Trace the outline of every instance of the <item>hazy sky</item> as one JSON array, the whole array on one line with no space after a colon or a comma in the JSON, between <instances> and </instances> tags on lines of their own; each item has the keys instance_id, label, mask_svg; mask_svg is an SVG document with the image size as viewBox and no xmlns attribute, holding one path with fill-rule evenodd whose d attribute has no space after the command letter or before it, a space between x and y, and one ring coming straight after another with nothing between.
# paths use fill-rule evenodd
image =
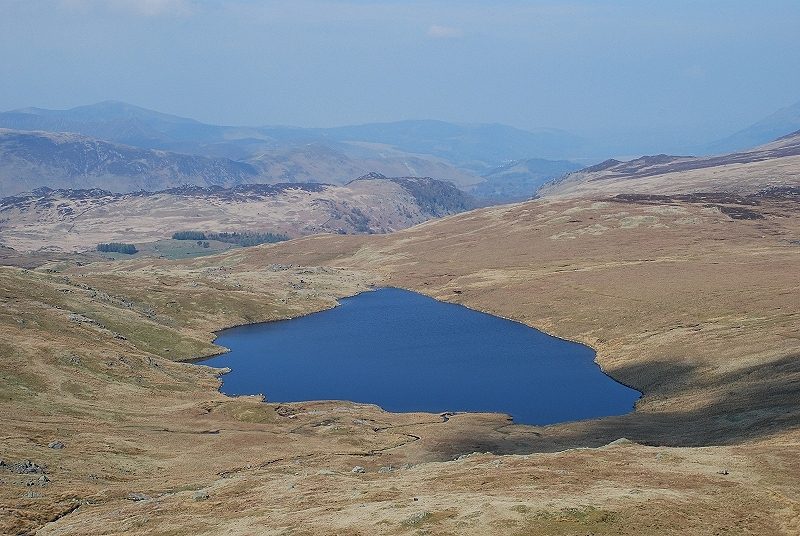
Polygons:
<instances>
[{"instance_id":1,"label":"hazy sky","mask_svg":"<svg viewBox=\"0 0 800 536\"><path fill-rule=\"evenodd\" d=\"M800 4L797 0L583 1L460 0L456 1L188 0L0 0L0 109L34 106L62 108L112 99L215 123L325 126L415 118L433 118L461 122L500 122L524 128L554 127L589 136L624 137L667 144L679 140L702 140L723 136L800 99Z\"/></svg>"}]
</instances>

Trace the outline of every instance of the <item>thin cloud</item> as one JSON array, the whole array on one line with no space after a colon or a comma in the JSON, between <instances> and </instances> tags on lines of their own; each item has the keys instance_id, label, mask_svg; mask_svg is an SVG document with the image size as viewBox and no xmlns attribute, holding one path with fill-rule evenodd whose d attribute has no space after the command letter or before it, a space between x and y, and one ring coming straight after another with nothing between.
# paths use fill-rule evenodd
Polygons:
<instances>
[{"instance_id":1,"label":"thin cloud","mask_svg":"<svg viewBox=\"0 0 800 536\"><path fill-rule=\"evenodd\" d=\"M69 0L62 0L61 5L66 8L71 9L85 10L96 9L110 9L147 17L166 16L183 16L191 14L190 0Z\"/></svg>"},{"instance_id":2,"label":"thin cloud","mask_svg":"<svg viewBox=\"0 0 800 536\"><path fill-rule=\"evenodd\" d=\"M460 29L452 27L439 25L433 25L429 27L427 33L428 37L436 39L449 39L458 38L463 36L463 31Z\"/></svg>"}]
</instances>

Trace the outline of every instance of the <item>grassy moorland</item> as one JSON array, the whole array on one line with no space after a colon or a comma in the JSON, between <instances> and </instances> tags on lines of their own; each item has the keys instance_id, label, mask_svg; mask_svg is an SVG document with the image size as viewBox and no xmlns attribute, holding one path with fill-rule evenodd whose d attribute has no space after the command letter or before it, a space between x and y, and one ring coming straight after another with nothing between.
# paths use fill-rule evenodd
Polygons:
<instances>
[{"instance_id":1,"label":"grassy moorland","mask_svg":"<svg viewBox=\"0 0 800 536\"><path fill-rule=\"evenodd\" d=\"M34 269L0 268L2 444L0 478L0 532L51 534L687 534L796 534L800 528L800 314L797 290L800 286L800 212L793 198L766 198L744 208L759 215L736 219L736 201L713 203L689 198L646 200L601 198L535 201L465 213L386 236L318 236L183 261L141 259L73 266L63 262ZM182 361L214 353L213 331L227 326L299 315L334 305L335 299L368 289L372 285L395 285L510 318L595 347L604 371L645 393L633 414L543 427L511 426L503 415L389 414L374 406L344 402L264 403L257 397L230 398L217 393L216 371ZM47 447L60 440L66 448Z\"/></svg>"}]
</instances>

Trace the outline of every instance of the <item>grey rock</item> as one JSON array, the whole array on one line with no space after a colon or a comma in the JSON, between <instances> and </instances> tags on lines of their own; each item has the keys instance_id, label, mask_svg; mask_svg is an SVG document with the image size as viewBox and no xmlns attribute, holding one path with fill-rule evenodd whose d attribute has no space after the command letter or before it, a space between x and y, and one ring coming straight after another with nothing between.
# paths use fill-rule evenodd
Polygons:
<instances>
[{"instance_id":1,"label":"grey rock","mask_svg":"<svg viewBox=\"0 0 800 536\"><path fill-rule=\"evenodd\" d=\"M413 514L403 521L403 524L409 526L417 526L423 523L429 519L433 515L429 512L420 512Z\"/></svg>"},{"instance_id":2,"label":"grey rock","mask_svg":"<svg viewBox=\"0 0 800 536\"><path fill-rule=\"evenodd\" d=\"M146 494L135 492L137 493L129 493L126 498L126 499L137 502L139 501L143 501L149 499L149 498Z\"/></svg>"},{"instance_id":3,"label":"grey rock","mask_svg":"<svg viewBox=\"0 0 800 536\"><path fill-rule=\"evenodd\" d=\"M361 474L366 473L366 469L364 467L360 466L356 466L350 471L353 473Z\"/></svg>"},{"instance_id":4,"label":"grey rock","mask_svg":"<svg viewBox=\"0 0 800 536\"><path fill-rule=\"evenodd\" d=\"M21 461L23 462L7 465L14 472L20 474L43 474L45 469L41 466L29 460Z\"/></svg>"},{"instance_id":5,"label":"grey rock","mask_svg":"<svg viewBox=\"0 0 800 536\"><path fill-rule=\"evenodd\" d=\"M64 449L66 446L63 442L59 441L53 441L48 444L48 448L55 449Z\"/></svg>"},{"instance_id":6,"label":"grey rock","mask_svg":"<svg viewBox=\"0 0 800 536\"><path fill-rule=\"evenodd\" d=\"M631 445L635 444L635 442L623 437L621 437L607 444L606 447L613 447L620 446Z\"/></svg>"},{"instance_id":7,"label":"grey rock","mask_svg":"<svg viewBox=\"0 0 800 536\"><path fill-rule=\"evenodd\" d=\"M210 497L207 491L203 490L198 490L193 493L192 498L197 501L206 500Z\"/></svg>"}]
</instances>

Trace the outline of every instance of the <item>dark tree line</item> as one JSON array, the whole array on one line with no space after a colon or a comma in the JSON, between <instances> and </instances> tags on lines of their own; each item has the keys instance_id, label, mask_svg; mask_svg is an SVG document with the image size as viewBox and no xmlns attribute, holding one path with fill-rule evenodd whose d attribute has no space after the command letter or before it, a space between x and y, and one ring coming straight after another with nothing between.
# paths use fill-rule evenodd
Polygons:
<instances>
[{"instance_id":1,"label":"dark tree line","mask_svg":"<svg viewBox=\"0 0 800 536\"><path fill-rule=\"evenodd\" d=\"M246 231L244 232L229 232L215 233L211 232L207 233L199 231L180 231L173 234L172 238L176 240L190 240L199 242L213 240L227 243L231 243L246 247L267 243L273 243L288 240L288 236L284 234L267 232L263 233Z\"/></svg>"},{"instance_id":2,"label":"dark tree line","mask_svg":"<svg viewBox=\"0 0 800 536\"><path fill-rule=\"evenodd\" d=\"M138 251L134 244L111 242L113 243L102 243L97 245L96 249L100 252L113 252L127 254L134 254Z\"/></svg>"},{"instance_id":3,"label":"dark tree line","mask_svg":"<svg viewBox=\"0 0 800 536\"><path fill-rule=\"evenodd\" d=\"M198 241L206 240L206 234L200 231L178 231L180 232L175 232L172 236L173 239L178 240L189 240Z\"/></svg>"}]
</instances>

